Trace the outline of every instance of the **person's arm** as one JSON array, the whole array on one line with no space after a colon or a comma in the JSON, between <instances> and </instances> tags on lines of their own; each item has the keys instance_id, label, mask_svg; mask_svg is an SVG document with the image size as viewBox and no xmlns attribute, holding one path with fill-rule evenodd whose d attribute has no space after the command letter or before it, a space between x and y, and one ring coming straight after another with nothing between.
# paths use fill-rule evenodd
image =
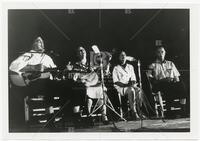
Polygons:
<instances>
[{"instance_id":1,"label":"person's arm","mask_svg":"<svg viewBox=\"0 0 200 141\"><path fill-rule=\"evenodd\" d=\"M179 82L180 80L178 76L175 76L174 78L174 82Z\"/></svg>"},{"instance_id":2,"label":"person's arm","mask_svg":"<svg viewBox=\"0 0 200 141\"><path fill-rule=\"evenodd\" d=\"M130 67L131 77L129 82L129 86L133 86L136 87L136 82L137 82L135 73L134 68L131 64Z\"/></svg>"},{"instance_id":3,"label":"person's arm","mask_svg":"<svg viewBox=\"0 0 200 141\"><path fill-rule=\"evenodd\" d=\"M56 68L57 67L53 61L51 57L45 54L45 57L41 63L43 64L41 65L43 65L47 68Z\"/></svg>"},{"instance_id":4,"label":"person's arm","mask_svg":"<svg viewBox=\"0 0 200 141\"><path fill-rule=\"evenodd\" d=\"M181 80L179 78L180 74L173 62L172 63L172 71L174 75L173 81L175 82L179 82Z\"/></svg>"},{"instance_id":5,"label":"person's arm","mask_svg":"<svg viewBox=\"0 0 200 141\"><path fill-rule=\"evenodd\" d=\"M160 80L157 80L155 77L154 73L152 72L154 72L155 64L151 63L153 64L149 65L147 73L147 77L149 78L150 82L152 85L156 84L160 82Z\"/></svg>"},{"instance_id":6,"label":"person's arm","mask_svg":"<svg viewBox=\"0 0 200 141\"><path fill-rule=\"evenodd\" d=\"M23 73L21 72L20 71L20 70L27 66L28 63L30 58L31 58L31 55L26 53L20 56L11 63L9 67L9 70L15 72L19 74Z\"/></svg>"},{"instance_id":7,"label":"person's arm","mask_svg":"<svg viewBox=\"0 0 200 141\"><path fill-rule=\"evenodd\" d=\"M41 65L45 68L42 70L49 68L56 68L57 67L53 61L51 57L45 54L43 55L45 55L43 61L42 59ZM48 76L50 80L53 80L55 75L55 73L45 72L47 73L41 73L41 77L43 77L48 78Z\"/></svg>"},{"instance_id":8,"label":"person's arm","mask_svg":"<svg viewBox=\"0 0 200 141\"><path fill-rule=\"evenodd\" d=\"M162 79L158 81L161 82L178 82L181 80L179 78L180 74L177 69L173 62L169 62L171 63L169 64L171 69L170 72L170 76Z\"/></svg>"},{"instance_id":9,"label":"person's arm","mask_svg":"<svg viewBox=\"0 0 200 141\"><path fill-rule=\"evenodd\" d=\"M119 82L115 82L114 84L121 87L127 87L132 85L130 84L125 84L121 82L117 81Z\"/></svg>"}]
</instances>

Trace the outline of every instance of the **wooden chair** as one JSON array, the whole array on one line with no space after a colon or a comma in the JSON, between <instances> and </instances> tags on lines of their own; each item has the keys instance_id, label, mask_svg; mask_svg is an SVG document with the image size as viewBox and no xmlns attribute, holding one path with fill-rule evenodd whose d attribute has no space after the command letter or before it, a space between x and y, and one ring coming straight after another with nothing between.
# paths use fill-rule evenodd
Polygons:
<instances>
[{"instance_id":1,"label":"wooden chair","mask_svg":"<svg viewBox=\"0 0 200 141\"><path fill-rule=\"evenodd\" d=\"M157 93L154 93L152 90L152 84L150 79L148 75L148 72L146 72L147 79L150 86L151 91L154 101L154 106L157 119L158 118L163 118L165 117L164 112L166 111L165 107L166 103L165 102L167 101L163 100L162 94L159 90Z\"/></svg>"},{"instance_id":2,"label":"wooden chair","mask_svg":"<svg viewBox=\"0 0 200 141\"><path fill-rule=\"evenodd\" d=\"M27 96L24 98L24 102L25 120L29 127L34 126L41 126L48 123L48 118L50 115L54 117L55 117L53 122L57 122L61 120L62 118L62 116L57 114L61 107L62 106L58 104L60 99L60 97L56 97L56 96L51 98L53 102L51 105L47 105L46 102L45 97L43 96L39 96L31 97Z\"/></svg>"}]
</instances>

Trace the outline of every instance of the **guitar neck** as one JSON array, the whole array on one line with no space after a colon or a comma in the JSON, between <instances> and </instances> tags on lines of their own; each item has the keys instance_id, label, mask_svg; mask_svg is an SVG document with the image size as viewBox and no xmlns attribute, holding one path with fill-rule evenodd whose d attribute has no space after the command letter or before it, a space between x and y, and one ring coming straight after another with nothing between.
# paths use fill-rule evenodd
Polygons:
<instances>
[{"instance_id":1,"label":"guitar neck","mask_svg":"<svg viewBox=\"0 0 200 141\"><path fill-rule=\"evenodd\" d=\"M51 72L55 72L59 71L58 68L48 68L42 71L40 70L35 70L25 71L25 73L36 73L36 72L40 73Z\"/></svg>"},{"instance_id":2,"label":"guitar neck","mask_svg":"<svg viewBox=\"0 0 200 141\"><path fill-rule=\"evenodd\" d=\"M20 72L30 72L28 73L35 72L48 72L57 70L57 68L47 68L46 66L39 64L35 65L28 65L21 69Z\"/></svg>"}]
</instances>

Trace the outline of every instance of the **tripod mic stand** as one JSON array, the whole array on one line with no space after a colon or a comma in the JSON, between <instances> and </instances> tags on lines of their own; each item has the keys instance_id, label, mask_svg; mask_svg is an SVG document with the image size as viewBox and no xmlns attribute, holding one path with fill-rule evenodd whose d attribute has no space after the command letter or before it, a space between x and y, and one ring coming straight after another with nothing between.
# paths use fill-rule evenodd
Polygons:
<instances>
[{"instance_id":1,"label":"tripod mic stand","mask_svg":"<svg viewBox=\"0 0 200 141\"><path fill-rule=\"evenodd\" d=\"M99 101L101 100L101 97L98 99L92 111L89 115L89 117L93 115L92 114L96 112L98 109L103 108L107 108L107 107L112 111L123 120L126 121L126 119L125 119L117 112L116 111L107 95L105 91L106 86L105 88L104 76L103 65L103 59L101 55L100 57L100 68L101 84L102 90L103 100L103 104L99 106L97 106ZM100 56L100 53L99 54Z\"/></svg>"},{"instance_id":2,"label":"tripod mic stand","mask_svg":"<svg viewBox=\"0 0 200 141\"><path fill-rule=\"evenodd\" d=\"M141 71L141 64L140 60L137 61L138 71L138 87L140 88L140 92L138 96L140 96L139 106L138 111L139 109L139 118L140 116L141 127L139 128L144 128L143 125L143 118L145 118L142 112L142 105L143 106L144 106L143 108L146 108L146 112L148 107L147 107L148 105L151 109L152 111L152 109L147 98L146 97L142 87Z\"/></svg>"}]
</instances>

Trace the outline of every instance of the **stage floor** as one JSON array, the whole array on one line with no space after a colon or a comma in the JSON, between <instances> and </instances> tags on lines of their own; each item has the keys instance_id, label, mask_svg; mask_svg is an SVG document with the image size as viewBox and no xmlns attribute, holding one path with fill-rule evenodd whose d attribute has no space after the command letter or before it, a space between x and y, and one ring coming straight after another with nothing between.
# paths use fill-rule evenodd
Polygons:
<instances>
[{"instance_id":1,"label":"stage floor","mask_svg":"<svg viewBox=\"0 0 200 141\"><path fill-rule=\"evenodd\" d=\"M190 118L181 118L177 119L166 119L165 122L159 119L152 120L134 121L125 121L113 122L115 123L109 122L111 123L107 125L103 125L102 123L97 123L92 127L86 127L88 128L80 127L81 128L68 127L66 131L71 132L189 132L190 130Z\"/></svg>"},{"instance_id":2,"label":"stage floor","mask_svg":"<svg viewBox=\"0 0 200 141\"><path fill-rule=\"evenodd\" d=\"M35 133L46 132L190 132L190 118L178 118L174 119L166 119L164 123L161 119L149 119L141 121L140 120L134 121L122 121L114 122L110 121L109 125L105 125L101 122L96 121L94 125L95 126L82 126L74 127L73 123L69 122L61 122L57 124L56 123L54 128L50 128L43 125L37 126L32 126L28 128L22 129L14 129L9 132L13 132L11 133L20 132L31 132Z\"/></svg>"}]
</instances>

